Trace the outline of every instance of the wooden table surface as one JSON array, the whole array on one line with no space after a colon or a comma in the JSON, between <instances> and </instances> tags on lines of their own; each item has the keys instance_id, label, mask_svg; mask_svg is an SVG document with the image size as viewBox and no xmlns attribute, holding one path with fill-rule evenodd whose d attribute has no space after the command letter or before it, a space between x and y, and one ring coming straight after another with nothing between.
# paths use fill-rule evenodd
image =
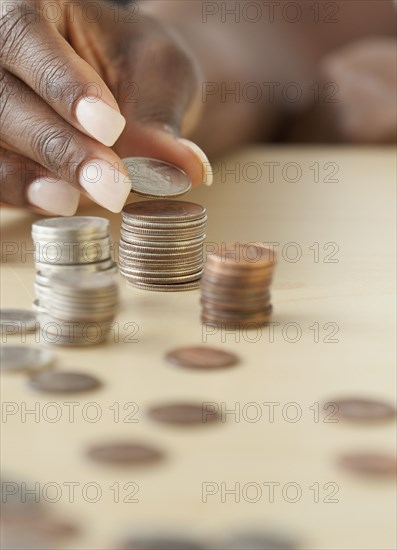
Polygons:
<instances>
[{"instance_id":1,"label":"wooden table surface","mask_svg":"<svg viewBox=\"0 0 397 550\"><path fill-rule=\"evenodd\" d=\"M117 318L118 329L105 345L81 348L65 348L39 343L56 351L58 368L86 371L102 379L104 387L90 394L65 396L42 394L29 388L25 375L2 375L3 420L1 425L3 471L7 479L27 481L41 490L43 500L50 500L58 490L59 502L48 505L55 516L76 522L82 531L58 547L74 549L110 549L131 530L165 526L215 538L239 528L269 527L298 537L304 550L383 550L395 548L395 480L370 478L343 471L338 464L340 454L363 450L395 453L395 421L359 425L325 418L323 403L347 396L368 397L395 402L394 249L396 155L391 148L258 147L247 148L217 161L214 187L194 190L186 199L208 207L207 249L223 242L273 242L280 257L273 285L274 325L256 332L215 332L202 327L200 320L199 292L161 293L127 289L120 276L121 310ZM35 215L2 209L1 307L30 308L34 297L34 270L30 232ZM91 444L127 439L144 441L164 449L166 460L150 467L118 468L93 463L84 454ZM216 403L225 414L225 423L180 429L156 423L145 414L150 405L180 400ZM164 361L164 353L174 347L204 343L236 352L241 360L237 367L213 372L195 371L172 366ZM118 240L120 216L86 208L81 212L110 218L114 242ZM68 484L75 482L74 503L69 502ZM16 344L21 337L3 337L3 343ZM74 402L75 418L70 421L68 402ZM275 403L273 422L269 417L269 403ZM136 489L136 502L123 502ZM274 484L274 499L269 498L269 484ZM100 490L99 502L87 502L95 498L95 489ZM37 417L25 413L36 406ZM120 501L115 503L116 486Z\"/></svg>"}]
</instances>

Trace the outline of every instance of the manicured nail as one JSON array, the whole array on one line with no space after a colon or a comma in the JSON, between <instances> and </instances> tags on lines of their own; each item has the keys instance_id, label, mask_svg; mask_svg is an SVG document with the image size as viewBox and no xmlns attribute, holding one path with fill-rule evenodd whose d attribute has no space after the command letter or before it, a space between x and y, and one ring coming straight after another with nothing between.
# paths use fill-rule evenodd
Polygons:
<instances>
[{"instance_id":1,"label":"manicured nail","mask_svg":"<svg viewBox=\"0 0 397 550\"><path fill-rule=\"evenodd\" d=\"M202 183L208 186L212 185L213 181L213 173L211 165L207 157L200 147L191 141L186 139L178 139L179 143L180 143L189 148L196 156L200 161L202 165L203 174Z\"/></svg>"},{"instance_id":2,"label":"manicured nail","mask_svg":"<svg viewBox=\"0 0 397 550\"><path fill-rule=\"evenodd\" d=\"M35 206L50 213L65 216L70 216L74 214L78 207L80 194L79 191L66 182L53 178L38 178L30 184L27 190L27 197L29 202Z\"/></svg>"},{"instance_id":3,"label":"manicured nail","mask_svg":"<svg viewBox=\"0 0 397 550\"><path fill-rule=\"evenodd\" d=\"M120 212L124 205L127 198L131 191L131 183L127 176L118 170L116 167L103 160L92 160L84 165L81 169L79 180L80 184L95 202L113 212Z\"/></svg>"},{"instance_id":4,"label":"manicured nail","mask_svg":"<svg viewBox=\"0 0 397 550\"><path fill-rule=\"evenodd\" d=\"M93 97L83 97L78 102L76 108L76 116L78 121L88 134L92 136L97 140L107 146L112 146L116 141L124 129L126 121L124 117L117 111L101 100Z\"/></svg>"}]
</instances>

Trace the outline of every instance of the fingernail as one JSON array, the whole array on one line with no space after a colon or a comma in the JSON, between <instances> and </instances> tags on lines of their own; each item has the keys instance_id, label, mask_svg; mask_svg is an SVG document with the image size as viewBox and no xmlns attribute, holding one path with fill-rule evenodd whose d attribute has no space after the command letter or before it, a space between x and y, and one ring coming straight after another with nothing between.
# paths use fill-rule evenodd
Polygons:
<instances>
[{"instance_id":1,"label":"fingernail","mask_svg":"<svg viewBox=\"0 0 397 550\"><path fill-rule=\"evenodd\" d=\"M81 169L79 180L80 184L95 202L113 212L120 212L124 205L127 198L131 191L131 183L127 176L112 165L105 161L99 160L92 160L84 165Z\"/></svg>"},{"instance_id":2,"label":"fingernail","mask_svg":"<svg viewBox=\"0 0 397 550\"><path fill-rule=\"evenodd\" d=\"M30 184L27 190L27 197L29 202L35 206L50 213L65 216L70 216L74 214L78 207L80 194L79 191L66 182L53 178L38 178Z\"/></svg>"},{"instance_id":3,"label":"fingernail","mask_svg":"<svg viewBox=\"0 0 397 550\"><path fill-rule=\"evenodd\" d=\"M202 182L207 186L211 186L213 182L213 173L211 165L207 157L200 147L199 148L196 144L189 140L180 138L182 139L178 139L178 142L189 148L196 156L200 161L202 165L203 175Z\"/></svg>"},{"instance_id":4,"label":"fingernail","mask_svg":"<svg viewBox=\"0 0 397 550\"><path fill-rule=\"evenodd\" d=\"M112 146L116 141L124 129L126 121L124 117L117 111L101 100L93 97L83 97L78 102L76 108L76 116L79 123L84 128L86 132L102 143L107 146Z\"/></svg>"}]
</instances>

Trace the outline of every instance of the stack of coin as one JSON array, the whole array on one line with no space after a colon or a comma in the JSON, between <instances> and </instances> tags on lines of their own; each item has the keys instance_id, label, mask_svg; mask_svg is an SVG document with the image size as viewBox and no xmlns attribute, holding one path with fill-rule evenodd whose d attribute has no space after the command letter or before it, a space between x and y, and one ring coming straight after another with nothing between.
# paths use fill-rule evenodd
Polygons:
<instances>
[{"instance_id":1,"label":"stack of coin","mask_svg":"<svg viewBox=\"0 0 397 550\"><path fill-rule=\"evenodd\" d=\"M38 312L38 318L43 337L46 342L63 345L79 345L96 344L104 340L109 332L117 310L118 302L118 287L113 277L105 273L94 272L81 274L77 273L51 275L48 279L48 286L43 285L43 289L40 295L40 308Z\"/></svg>"},{"instance_id":2,"label":"stack of coin","mask_svg":"<svg viewBox=\"0 0 397 550\"><path fill-rule=\"evenodd\" d=\"M243 244L234 243L220 245L216 252L207 256L201 287L202 321L219 326L228 325L238 328L265 324L270 320L272 309L270 302L270 289L275 263L275 254L272 249L260 244L254 243Z\"/></svg>"},{"instance_id":3,"label":"stack of coin","mask_svg":"<svg viewBox=\"0 0 397 550\"><path fill-rule=\"evenodd\" d=\"M109 221L104 218L84 216L86 217L47 218L36 222L32 225L32 236L35 246L36 284L36 293L38 300L36 304L36 309L40 307L40 296L48 285L48 279L50 275L62 273L68 275L73 273L100 272L114 273L116 266L111 257L111 241L109 233Z\"/></svg>"},{"instance_id":4,"label":"stack of coin","mask_svg":"<svg viewBox=\"0 0 397 550\"><path fill-rule=\"evenodd\" d=\"M205 208L197 204L173 200L153 200L130 204L124 207L122 215L121 237L119 252L119 270L129 285L147 290L162 291L177 291L198 288L203 270L203 244L205 237L205 225L207 217Z\"/></svg>"},{"instance_id":5,"label":"stack of coin","mask_svg":"<svg viewBox=\"0 0 397 550\"><path fill-rule=\"evenodd\" d=\"M35 259L37 271L56 269L57 266L85 266L89 263L96 270L100 271L108 269L108 264L111 257L111 241L109 233L109 221L104 218L85 216L81 217L49 218L32 223L32 236L35 246Z\"/></svg>"}]
</instances>

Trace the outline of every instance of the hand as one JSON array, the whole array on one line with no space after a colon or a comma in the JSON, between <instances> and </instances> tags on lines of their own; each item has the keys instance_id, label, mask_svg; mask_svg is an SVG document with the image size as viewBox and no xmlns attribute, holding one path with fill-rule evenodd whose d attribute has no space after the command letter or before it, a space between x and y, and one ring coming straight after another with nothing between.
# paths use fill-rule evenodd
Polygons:
<instances>
[{"instance_id":1,"label":"hand","mask_svg":"<svg viewBox=\"0 0 397 550\"><path fill-rule=\"evenodd\" d=\"M112 211L119 212L130 192L130 185L120 157L133 156L154 157L177 165L187 172L194 185L212 182L211 170L203 152L191 142L179 138L180 132L193 130L200 113L198 96L200 71L192 56L176 34L154 18L140 13L136 4L123 8L104 0L84 6L84 1L68 3L59 0L58 9L53 1L48 6L45 0L2 0L0 16L0 94L1 102L0 167L2 203L60 215L73 215L77 209L80 192Z\"/></svg>"}]
</instances>

